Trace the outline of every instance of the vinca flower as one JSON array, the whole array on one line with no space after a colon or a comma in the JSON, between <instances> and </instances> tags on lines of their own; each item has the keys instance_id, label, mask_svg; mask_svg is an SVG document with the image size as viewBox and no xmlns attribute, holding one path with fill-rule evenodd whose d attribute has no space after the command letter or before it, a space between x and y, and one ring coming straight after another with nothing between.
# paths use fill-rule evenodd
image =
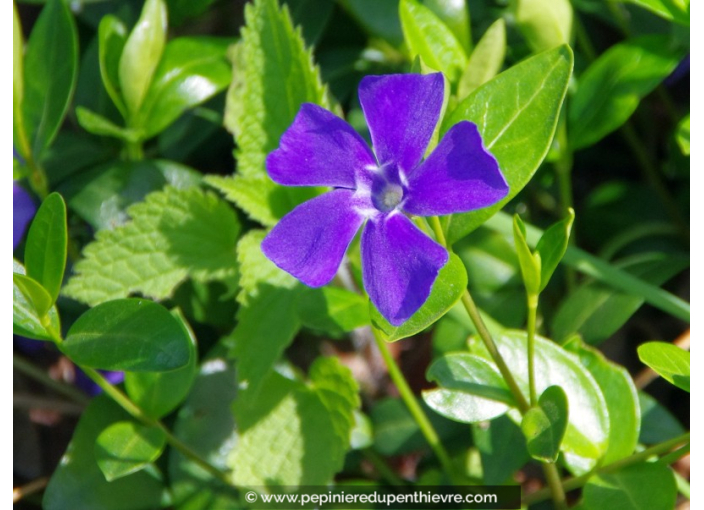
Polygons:
<instances>
[{"instance_id":1,"label":"vinca flower","mask_svg":"<svg viewBox=\"0 0 704 510\"><path fill-rule=\"evenodd\" d=\"M439 271L448 261L448 252L418 228L407 215L432 216L465 212L492 205L507 195L508 187L495 159L484 147L476 125L466 121L453 125L426 160L422 160L440 117L444 98L444 80L441 73L427 75L405 74L364 77L359 88L359 100L371 134L373 152L351 126L332 113L314 104L303 104L292 124L282 136L279 147L267 156L266 165L270 177L277 183L288 186L327 186L333 189L300 205L280 220L264 240L262 246L263 253L278 266L309 286L318 287L329 283L335 275L347 249L359 229L365 224L361 237L363 284L372 302L383 316L394 326L402 324L426 302Z\"/></svg>"}]
</instances>

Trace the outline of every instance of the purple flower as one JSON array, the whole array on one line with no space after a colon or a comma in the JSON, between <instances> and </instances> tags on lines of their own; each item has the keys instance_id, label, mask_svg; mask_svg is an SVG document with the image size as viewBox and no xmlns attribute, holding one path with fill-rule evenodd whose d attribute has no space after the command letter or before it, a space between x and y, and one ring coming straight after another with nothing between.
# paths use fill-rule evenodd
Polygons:
<instances>
[{"instance_id":1,"label":"purple flower","mask_svg":"<svg viewBox=\"0 0 704 510\"><path fill-rule=\"evenodd\" d=\"M359 99L370 130L374 154L352 127L330 112L314 104L303 104L293 123L282 136L279 148L271 153L266 160L267 172L276 183L291 186L330 186L335 189L297 206L275 226L262 243L263 253L278 266L309 286L316 287L329 283L336 273L347 249L360 227L366 221L361 240L361 248L364 286L371 300L383 316L393 325L401 325L426 302L439 271L448 260L448 251L424 234L406 215L431 216L465 212L492 205L507 195L508 187L493 156L484 148L476 126L464 120L450 129L430 156L421 161L440 117L444 96L444 78L439 73L430 75L389 75L364 77L359 88Z\"/></svg>"},{"instance_id":2,"label":"purple flower","mask_svg":"<svg viewBox=\"0 0 704 510\"><path fill-rule=\"evenodd\" d=\"M13 182L13 251L16 249L20 242L28 225L34 216L36 210L36 206L27 192L15 182Z\"/></svg>"}]
</instances>

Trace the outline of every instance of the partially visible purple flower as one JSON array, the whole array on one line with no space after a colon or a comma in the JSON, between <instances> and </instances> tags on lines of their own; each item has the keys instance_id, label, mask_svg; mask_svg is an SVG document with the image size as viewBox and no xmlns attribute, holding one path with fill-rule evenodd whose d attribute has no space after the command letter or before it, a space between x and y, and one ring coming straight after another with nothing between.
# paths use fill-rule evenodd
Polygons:
<instances>
[{"instance_id":1,"label":"partially visible purple flower","mask_svg":"<svg viewBox=\"0 0 704 510\"><path fill-rule=\"evenodd\" d=\"M76 366L75 377L75 385L86 393L91 396L96 396L102 393L103 390L79 368ZM124 381L124 372L118 371L108 371L100 370L99 373L102 374L109 383L114 385L119 384Z\"/></svg>"},{"instance_id":2,"label":"partially visible purple flower","mask_svg":"<svg viewBox=\"0 0 704 510\"><path fill-rule=\"evenodd\" d=\"M281 138L280 147L268 156L266 164L269 175L278 183L291 186L332 186L333 190L299 205L277 224L263 241L262 250L275 264L309 286L316 287L329 283L336 273L347 249L359 228L366 221L361 240L363 283L372 302L391 324L399 326L418 310L427 299L439 271L448 260L448 251L427 236L405 215L430 216L465 212L492 205L507 195L508 187L495 159L483 146L477 127L466 120L453 126L428 158L421 161L440 117L444 96L444 78L438 73L430 75L389 75L364 77L359 88L359 99L370 130L374 154L352 127L330 112L314 104L304 104L291 125Z\"/></svg>"},{"instance_id":3,"label":"partially visible purple flower","mask_svg":"<svg viewBox=\"0 0 704 510\"><path fill-rule=\"evenodd\" d=\"M23 236L28 225L36 212L36 207L32 199L29 195L17 182L13 182L13 251L17 248Z\"/></svg>"},{"instance_id":4,"label":"partially visible purple flower","mask_svg":"<svg viewBox=\"0 0 704 510\"><path fill-rule=\"evenodd\" d=\"M690 74L690 53L679 62L679 63L673 72L664 80L664 84L669 87L673 86L679 82L682 78Z\"/></svg>"}]
</instances>

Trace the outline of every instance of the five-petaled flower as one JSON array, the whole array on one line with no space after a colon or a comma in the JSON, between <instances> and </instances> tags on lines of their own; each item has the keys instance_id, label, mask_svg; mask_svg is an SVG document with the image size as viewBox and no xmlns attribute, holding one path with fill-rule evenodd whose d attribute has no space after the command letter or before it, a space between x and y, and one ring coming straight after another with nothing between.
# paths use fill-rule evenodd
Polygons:
<instances>
[{"instance_id":1,"label":"five-petaled flower","mask_svg":"<svg viewBox=\"0 0 704 510\"><path fill-rule=\"evenodd\" d=\"M364 77L359 88L359 98L371 135L374 153L351 126L330 112L314 104L303 104L293 123L282 136L279 147L267 157L266 166L270 177L279 184L290 186L328 186L334 189L300 205L280 220L264 240L262 246L263 253L278 266L311 287L326 285L334 277L349 245L362 224L366 222L361 238L363 282L370 299L385 318L395 326L402 324L423 305L440 270L448 260L447 250L423 233L406 215L431 216L465 212L492 205L507 195L508 187L495 159L484 147L476 126L468 121L459 122L449 130L429 157L421 162L439 119L444 98L444 78L438 73L429 75L404 74Z\"/></svg>"}]
</instances>

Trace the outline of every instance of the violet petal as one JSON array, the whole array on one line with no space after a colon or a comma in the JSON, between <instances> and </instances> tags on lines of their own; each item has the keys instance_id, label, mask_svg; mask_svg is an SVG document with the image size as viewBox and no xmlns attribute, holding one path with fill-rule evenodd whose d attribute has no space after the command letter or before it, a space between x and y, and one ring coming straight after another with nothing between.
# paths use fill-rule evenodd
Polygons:
<instances>
[{"instance_id":1,"label":"violet petal","mask_svg":"<svg viewBox=\"0 0 704 510\"><path fill-rule=\"evenodd\" d=\"M409 219L401 214L393 213L368 222L363 232L361 242L363 278L364 286L372 302L383 316L394 326L399 326L404 322L425 303L440 269L449 259L447 251L417 228Z\"/></svg>"},{"instance_id":2,"label":"violet petal","mask_svg":"<svg viewBox=\"0 0 704 510\"><path fill-rule=\"evenodd\" d=\"M380 165L395 163L408 175L420 161L427 147L434 130L438 122L444 98L444 80L441 73L426 75L409 74L403 75L369 76L362 79L359 88L359 99L368 124L375 152Z\"/></svg>"},{"instance_id":3,"label":"violet petal","mask_svg":"<svg viewBox=\"0 0 704 510\"><path fill-rule=\"evenodd\" d=\"M367 166L376 164L373 154L364 141L351 126L337 116L315 104L306 103L302 105L293 123L282 136L279 147L267 157L266 164L269 175L277 183L289 186L333 186L354 189L356 171Z\"/></svg>"},{"instance_id":4,"label":"violet petal","mask_svg":"<svg viewBox=\"0 0 704 510\"><path fill-rule=\"evenodd\" d=\"M403 210L411 214L422 216L442 215L465 212L492 205L506 196L509 189L496 160L484 147L476 125L467 121L462 121L450 129L430 156L410 175Z\"/></svg>"},{"instance_id":5,"label":"violet petal","mask_svg":"<svg viewBox=\"0 0 704 510\"><path fill-rule=\"evenodd\" d=\"M318 287L329 283L335 275L350 243L364 220L364 216L356 207L356 198L353 191L344 189L337 189L319 196L300 205L280 220L263 241L262 252L279 267L311 287Z\"/></svg>"},{"instance_id":6,"label":"violet petal","mask_svg":"<svg viewBox=\"0 0 704 510\"><path fill-rule=\"evenodd\" d=\"M36 207L30 195L20 186L15 182L13 182L13 251L17 248L23 236L28 225L31 221L36 211Z\"/></svg>"}]
</instances>

